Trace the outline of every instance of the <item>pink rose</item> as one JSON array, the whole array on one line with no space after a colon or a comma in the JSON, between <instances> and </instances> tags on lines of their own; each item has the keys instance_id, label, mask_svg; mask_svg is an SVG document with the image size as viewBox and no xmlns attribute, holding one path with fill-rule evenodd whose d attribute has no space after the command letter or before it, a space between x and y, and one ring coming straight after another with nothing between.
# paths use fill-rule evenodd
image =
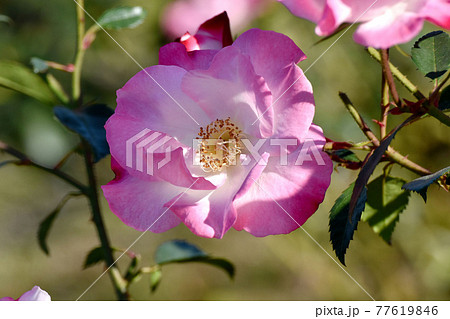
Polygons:
<instances>
[{"instance_id":1,"label":"pink rose","mask_svg":"<svg viewBox=\"0 0 450 319\"><path fill-rule=\"evenodd\" d=\"M117 94L117 109L105 126L112 156L112 167L117 177L102 189L112 211L126 224L140 231L164 232L182 222L197 236L221 238L232 226L238 230L245 230L256 236L288 233L298 228L317 210L329 185L332 168L331 160L322 150L325 140L321 128L311 123L315 112L312 86L296 64L307 57L288 37L275 32L252 29L239 36L233 44L223 48L188 51L183 43L170 43L160 49L160 65L152 66L136 74ZM225 23L223 16L215 17ZM198 32L204 34L208 30L202 29Z\"/></svg>"},{"instance_id":2,"label":"pink rose","mask_svg":"<svg viewBox=\"0 0 450 319\"><path fill-rule=\"evenodd\" d=\"M445 29L450 29L450 0L379 0L375 2L371 0L279 0L295 15L317 23L316 33L321 36L331 35L342 23L361 23L354 35L355 41L365 46L370 46L383 49L412 40L421 30L425 19Z\"/></svg>"},{"instance_id":3,"label":"pink rose","mask_svg":"<svg viewBox=\"0 0 450 319\"><path fill-rule=\"evenodd\" d=\"M176 0L168 5L165 10L162 17L161 24L162 28L170 37L175 38L179 37L188 32L192 34L198 29L201 21L204 21L226 10L230 17L231 25L233 32L239 32L254 18L261 14L269 0Z\"/></svg>"},{"instance_id":4,"label":"pink rose","mask_svg":"<svg viewBox=\"0 0 450 319\"><path fill-rule=\"evenodd\" d=\"M47 292L43 290L38 286L34 286L30 291L25 292L22 296L17 299L14 299L10 297L5 297L0 299L0 301L51 301L51 298Z\"/></svg>"}]
</instances>

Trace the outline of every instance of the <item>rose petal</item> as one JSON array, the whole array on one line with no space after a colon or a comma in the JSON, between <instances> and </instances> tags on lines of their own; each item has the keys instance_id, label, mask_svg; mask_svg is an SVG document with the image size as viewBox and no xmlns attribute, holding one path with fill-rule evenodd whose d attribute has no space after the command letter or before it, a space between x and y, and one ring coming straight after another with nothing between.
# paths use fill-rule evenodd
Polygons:
<instances>
[{"instance_id":1,"label":"rose petal","mask_svg":"<svg viewBox=\"0 0 450 319\"><path fill-rule=\"evenodd\" d=\"M18 300L19 301L51 301L51 298L49 294L38 286L34 286L31 290L24 293Z\"/></svg>"},{"instance_id":2,"label":"rose petal","mask_svg":"<svg viewBox=\"0 0 450 319\"><path fill-rule=\"evenodd\" d=\"M232 44L233 42L230 28L230 24L228 16L226 12L222 12L222 13L208 20L201 25L195 35L200 49L204 50L208 49L219 50L223 48Z\"/></svg>"},{"instance_id":3,"label":"rose petal","mask_svg":"<svg viewBox=\"0 0 450 319\"><path fill-rule=\"evenodd\" d=\"M323 11L325 6L326 0L277 0L284 4L291 12L293 14L297 16L311 21L317 23L321 19Z\"/></svg>"},{"instance_id":4,"label":"rose petal","mask_svg":"<svg viewBox=\"0 0 450 319\"><path fill-rule=\"evenodd\" d=\"M425 17L430 21L441 27L446 29L450 29L450 1L446 0L429 0L423 8L420 14Z\"/></svg>"},{"instance_id":5,"label":"rose petal","mask_svg":"<svg viewBox=\"0 0 450 319\"><path fill-rule=\"evenodd\" d=\"M193 165L187 161L188 157L186 153L192 152L191 147L184 145L171 137L160 132L149 129L150 125L141 120L120 115L116 113L110 118L105 126L107 139L111 153L118 162L129 174L144 180L151 181L164 180L178 186L189 187L194 181L198 179L192 188L196 189L214 189L217 187L203 177L194 177L190 171L188 165ZM195 136L191 136L190 145Z\"/></svg>"},{"instance_id":6,"label":"rose petal","mask_svg":"<svg viewBox=\"0 0 450 319\"><path fill-rule=\"evenodd\" d=\"M171 211L164 207L164 203L180 192L183 188L174 186L169 183L157 181L151 182L129 175L125 170L118 165L114 158L111 158L112 166L117 178L102 187L104 195L109 204L111 211L127 225L141 231L151 231L156 233L160 233L168 230L178 225L181 221Z\"/></svg>"},{"instance_id":7,"label":"rose petal","mask_svg":"<svg viewBox=\"0 0 450 319\"><path fill-rule=\"evenodd\" d=\"M275 32L253 29L246 32L236 39L233 46L237 47L244 53L249 55L256 73L262 76L266 82L273 96L273 101L270 109L273 109L274 115L275 132L271 138L295 138L301 141L308 131L314 115L314 99L311 85L301 69L295 64L307 58L302 51L297 47L293 41L286 36Z\"/></svg>"},{"instance_id":8,"label":"rose petal","mask_svg":"<svg viewBox=\"0 0 450 319\"><path fill-rule=\"evenodd\" d=\"M225 233L232 227L236 219L236 211L233 205L233 201L238 194L244 194L251 186L254 180L249 177L257 178L268 160L269 154L265 153L261 162L257 163L253 160L246 166L239 165L228 168L227 176L227 180L224 185L213 191L196 191L192 190L179 194L166 204L183 222L196 235L209 238L222 238Z\"/></svg>"},{"instance_id":9,"label":"rose petal","mask_svg":"<svg viewBox=\"0 0 450 319\"><path fill-rule=\"evenodd\" d=\"M173 42L175 43L170 43L162 47L159 52L159 65L171 65L178 66L186 70L201 69L201 70L208 69L214 57L218 52L215 50L196 50L191 52L187 52L185 47L182 43Z\"/></svg>"},{"instance_id":10,"label":"rose petal","mask_svg":"<svg viewBox=\"0 0 450 319\"><path fill-rule=\"evenodd\" d=\"M269 108L271 104L271 94L264 80L255 74L249 58L245 56L236 48L231 46L223 49L215 56L209 70L197 70L188 72L184 78L182 84L183 91L199 104L209 117L215 119L225 119L229 117L244 132L253 136L264 137L271 136L273 131L273 110ZM205 125L210 124L205 121Z\"/></svg>"},{"instance_id":11,"label":"rose petal","mask_svg":"<svg viewBox=\"0 0 450 319\"><path fill-rule=\"evenodd\" d=\"M321 151L325 141L322 131L318 126L312 125L307 138L312 140L317 147L315 151L319 153L319 161L315 158L312 146L304 149L312 159L305 158L302 165L295 165L302 153L301 148L287 156L288 165L280 166L279 158L271 157L267 166L258 179L244 195L235 200L234 205L237 211L237 219L233 227L238 230L244 230L258 237L277 234L286 234L296 229L306 221L317 209L319 205L323 200L325 192L329 185L333 166L327 154Z\"/></svg>"},{"instance_id":12,"label":"rose petal","mask_svg":"<svg viewBox=\"0 0 450 319\"><path fill-rule=\"evenodd\" d=\"M199 130L198 123L210 120L202 109L180 90L182 77L186 74L186 70L175 66L161 66L159 65L150 67L138 73L129 80L122 89L117 91L117 107L114 114L124 115L142 122L150 129L168 134L185 144L190 145L192 138L196 136Z\"/></svg>"},{"instance_id":13,"label":"rose petal","mask_svg":"<svg viewBox=\"0 0 450 319\"><path fill-rule=\"evenodd\" d=\"M354 34L354 40L358 43L365 46L371 46L377 48L386 49L397 44L407 42L413 39L420 31L422 29L424 20L413 13L405 13L400 16L397 16L387 13L360 25Z\"/></svg>"}]
</instances>

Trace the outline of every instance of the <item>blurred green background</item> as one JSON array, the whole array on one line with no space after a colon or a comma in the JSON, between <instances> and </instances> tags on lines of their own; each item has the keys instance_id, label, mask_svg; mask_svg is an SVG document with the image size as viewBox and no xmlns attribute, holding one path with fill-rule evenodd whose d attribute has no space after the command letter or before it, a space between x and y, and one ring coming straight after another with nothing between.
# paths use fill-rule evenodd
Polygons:
<instances>
[{"instance_id":1,"label":"blurred green background","mask_svg":"<svg viewBox=\"0 0 450 319\"><path fill-rule=\"evenodd\" d=\"M184 239L219 257L229 258L237 268L235 280L231 282L221 270L198 264L170 265L163 268L163 279L157 292L150 295L148 277L133 285L130 291L136 300L365 300L369 297L339 268L337 264L300 229L288 235L255 238L245 232L229 231L222 240L197 238L183 224L163 234L146 233L131 250L142 253L144 264L151 265L154 251L159 244L169 239ZM46 217L71 188L63 182L36 169L11 165L0 168L0 297L11 296L16 298L36 284L49 292L53 300L74 300L104 271L101 265L81 270L87 251L99 245L86 199L72 199L56 220L48 240L51 255L47 257L38 247L36 234L40 221ZM433 184L430 189L427 206L417 194L411 194L409 207L402 214L394 234L392 246L388 246L364 223L360 223L347 255L347 271L377 300L450 300L450 196ZM346 112L337 95L338 91L345 91L372 127L376 128L370 119L379 117L381 71L379 65L358 45L353 42L350 29L306 74L313 85L317 104L315 122L323 128L326 136L335 140L363 141L364 137ZM0 13L13 19L13 24L0 23L0 59L15 60L27 64L33 56L62 63L72 63L75 50L75 5L73 1L1 0ZM26 153L38 162L48 166L53 165L78 142L76 136L65 129L54 119L50 107L11 91L0 88L0 139ZM115 91L141 69L108 37L100 32L96 41L86 55L82 87L86 101L93 100L115 107ZM123 1L87 0L86 10L97 18L105 9L120 5L142 5L150 13L144 24L133 30L111 31L112 36L143 66L156 65L158 48L171 40L164 37L159 26L161 13L166 1ZM448 129L434 119L427 119L404 129L394 140L394 146L410 158L433 171L449 165L450 154ZM262 16L248 26L282 32L292 38L309 57L299 65L305 70L333 43L334 39L315 45L318 40L312 23L293 17L280 3L273 3ZM328 213L336 198L356 177L356 173L339 168L333 175L331 185L323 204L303 227L333 257L328 231ZM113 246L127 248L141 233L121 223L102 198L101 204ZM416 71L412 62L393 48L391 60L426 92L433 84ZM84 295L83 300L109 300L116 299L108 276L104 277ZM85 181L82 158L76 154L63 169ZM113 177L107 157L96 166L99 184L105 184ZM395 167L393 174L409 180L418 177L406 170ZM70 75L52 72L69 89ZM437 29L434 25L426 24L421 34ZM400 116L388 124L391 129L405 117ZM412 43L400 45L408 53ZM125 257L118 263L123 268L128 262ZM405 98L414 99L406 91L400 90ZM0 162L10 158L0 153Z\"/></svg>"}]
</instances>

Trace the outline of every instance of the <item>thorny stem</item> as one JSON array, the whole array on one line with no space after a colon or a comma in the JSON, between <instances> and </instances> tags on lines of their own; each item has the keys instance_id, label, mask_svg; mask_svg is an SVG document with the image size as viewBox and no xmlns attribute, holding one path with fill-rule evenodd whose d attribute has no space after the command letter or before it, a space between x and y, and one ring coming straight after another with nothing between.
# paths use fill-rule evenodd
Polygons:
<instances>
[{"instance_id":1,"label":"thorny stem","mask_svg":"<svg viewBox=\"0 0 450 319\"><path fill-rule=\"evenodd\" d=\"M351 115L362 131L373 144L373 145L377 147L381 144L377 138L367 125L350 100L346 94L342 92L339 92L339 96L347 109Z\"/></svg>"},{"instance_id":2,"label":"thorny stem","mask_svg":"<svg viewBox=\"0 0 450 319\"><path fill-rule=\"evenodd\" d=\"M408 80L406 76L398 70L398 68L393 65L389 62L388 64L393 76L407 89L419 100L425 99L425 95L423 95L417 87L412 82ZM369 54L376 60L380 63L382 63L381 56L380 52L373 48L370 47L367 49Z\"/></svg>"},{"instance_id":3,"label":"thorny stem","mask_svg":"<svg viewBox=\"0 0 450 319\"><path fill-rule=\"evenodd\" d=\"M375 147L377 147L381 144L374 134L367 125L362 117L358 112L349 99L345 93L340 92L339 95L344 104L349 112L352 116L362 131ZM391 161L396 163L420 175L427 175L431 173L430 171L424 168L410 160L405 156L399 153L391 147L388 147L385 154Z\"/></svg>"},{"instance_id":4,"label":"thorny stem","mask_svg":"<svg viewBox=\"0 0 450 319\"><path fill-rule=\"evenodd\" d=\"M380 139L382 139L386 136L387 122L390 101L389 94L389 87L388 82L384 73L383 71L382 78L382 87L381 106L380 104L381 110L380 132Z\"/></svg>"},{"instance_id":5,"label":"thorny stem","mask_svg":"<svg viewBox=\"0 0 450 319\"><path fill-rule=\"evenodd\" d=\"M65 181L69 184L73 186L78 189L85 194L87 193L87 187L72 177L57 168L48 168L37 163L31 160L31 159L21 152L0 141L0 150L5 152L15 157L21 161L14 162L19 165L27 165L35 167L58 177Z\"/></svg>"},{"instance_id":6,"label":"thorny stem","mask_svg":"<svg viewBox=\"0 0 450 319\"><path fill-rule=\"evenodd\" d=\"M384 76L385 82L386 80L389 87L390 92L396 105L399 106L401 105L401 101L397 92L392 74L389 64L389 53L388 49L381 49L381 61L382 71Z\"/></svg>"},{"instance_id":7,"label":"thorny stem","mask_svg":"<svg viewBox=\"0 0 450 319\"><path fill-rule=\"evenodd\" d=\"M89 191L87 195L89 200L92 212L93 218L101 244L104 253L106 265L110 268L108 272L112 281L117 296L119 300L128 300L129 296L126 287L127 286L125 281L122 277L119 270L115 264L114 258L112 254L112 251L108 236L104 225L98 199L97 184L93 166L92 155L89 144L85 141L83 141L83 146L85 154L85 163L86 165L89 183Z\"/></svg>"},{"instance_id":8,"label":"thorny stem","mask_svg":"<svg viewBox=\"0 0 450 319\"><path fill-rule=\"evenodd\" d=\"M127 283L124 279L115 263L112 250L103 220L99 203L96 178L94 172L94 164L91 149L89 143L82 139L83 150L89 185L86 195L88 197L91 208L93 220L99 237L104 254L106 266L110 269L108 272L115 290L117 296L119 300L129 300L129 295L127 291ZM72 98L75 103L81 106L81 71L86 48L84 44L85 32L84 0L78 0L76 7L78 31L77 36L77 51L74 66L72 89Z\"/></svg>"},{"instance_id":9,"label":"thorny stem","mask_svg":"<svg viewBox=\"0 0 450 319\"><path fill-rule=\"evenodd\" d=\"M385 154L386 154L388 158L392 160L394 162L412 171L419 175L428 175L432 173L432 172L425 168L424 168L408 159L407 157L401 154L396 151L391 147L388 147L388 149Z\"/></svg>"}]
</instances>

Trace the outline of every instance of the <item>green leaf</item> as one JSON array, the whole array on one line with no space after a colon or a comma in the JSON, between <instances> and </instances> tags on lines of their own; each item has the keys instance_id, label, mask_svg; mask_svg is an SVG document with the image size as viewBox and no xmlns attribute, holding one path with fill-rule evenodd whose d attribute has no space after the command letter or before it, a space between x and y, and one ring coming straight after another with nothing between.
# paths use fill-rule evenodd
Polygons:
<instances>
[{"instance_id":1,"label":"green leaf","mask_svg":"<svg viewBox=\"0 0 450 319\"><path fill-rule=\"evenodd\" d=\"M329 221L330 241L331 239L333 250L335 251L336 255L343 265L345 265L345 257L346 251L353 237L354 232L355 232L367 199L367 188L364 187L353 212L350 219L349 207L355 183L352 183L342 194L336 201L330 212Z\"/></svg>"},{"instance_id":2,"label":"green leaf","mask_svg":"<svg viewBox=\"0 0 450 319\"><path fill-rule=\"evenodd\" d=\"M413 61L422 73L431 79L435 79L446 73L450 65L450 38L448 34L442 31L434 31L420 38L414 45L411 52Z\"/></svg>"},{"instance_id":3,"label":"green leaf","mask_svg":"<svg viewBox=\"0 0 450 319\"><path fill-rule=\"evenodd\" d=\"M416 192L420 194L426 203L427 197L427 191L429 186L436 181L442 176L450 171L450 166L445 168L444 168L432 174L421 177L410 182L402 186L402 188L407 190Z\"/></svg>"},{"instance_id":4,"label":"green leaf","mask_svg":"<svg viewBox=\"0 0 450 319\"><path fill-rule=\"evenodd\" d=\"M182 240L173 240L164 243L157 248L155 255L155 260L157 264L163 264L187 260L198 257L203 257L207 256L207 254L194 245Z\"/></svg>"},{"instance_id":5,"label":"green leaf","mask_svg":"<svg viewBox=\"0 0 450 319\"><path fill-rule=\"evenodd\" d=\"M76 111L63 107L58 106L54 108L54 114L63 125L82 136L91 146L94 152L96 162L109 154L109 146L106 140L106 132L104 126L109 117L113 114L113 110L104 104L94 104L80 111Z\"/></svg>"},{"instance_id":6,"label":"green leaf","mask_svg":"<svg viewBox=\"0 0 450 319\"><path fill-rule=\"evenodd\" d=\"M197 257L199 258L194 258L189 262L198 262L208 264L223 269L228 275L231 279L234 278L235 273L235 269L233 264L229 261L223 258L203 257Z\"/></svg>"},{"instance_id":7,"label":"green leaf","mask_svg":"<svg viewBox=\"0 0 450 319\"><path fill-rule=\"evenodd\" d=\"M363 188L366 188L367 183L370 177L394 138L398 131L413 120L414 120L417 115L413 115L407 119L402 123L395 128L387 135L380 141L380 145L369 155L361 169L356 180L352 196L350 201L349 212L351 217L357 204L362 193Z\"/></svg>"},{"instance_id":8,"label":"green leaf","mask_svg":"<svg viewBox=\"0 0 450 319\"><path fill-rule=\"evenodd\" d=\"M333 151L333 154L337 156L341 159L346 161L355 162L360 162L360 160L356 155L355 153L350 150L346 149L341 149Z\"/></svg>"},{"instance_id":9,"label":"green leaf","mask_svg":"<svg viewBox=\"0 0 450 319\"><path fill-rule=\"evenodd\" d=\"M390 244L392 235L400 214L407 206L409 199L409 192L402 189L402 187L406 182L401 179L382 175L368 184L368 197L365 209L362 216L362 220L369 223L375 233L379 234L388 244Z\"/></svg>"},{"instance_id":10,"label":"green leaf","mask_svg":"<svg viewBox=\"0 0 450 319\"><path fill-rule=\"evenodd\" d=\"M361 168L362 164L362 163L356 155L355 153L347 149L340 149L338 150L334 150L330 152L331 158L334 161L338 163L338 166L342 166L349 169L353 169L353 170Z\"/></svg>"},{"instance_id":11,"label":"green leaf","mask_svg":"<svg viewBox=\"0 0 450 319\"><path fill-rule=\"evenodd\" d=\"M92 266L105 260L105 256L104 251L102 247L96 247L90 251L86 257L84 264L84 269L88 268Z\"/></svg>"},{"instance_id":12,"label":"green leaf","mask_svg":"<svg viewBox=\"0 0 450 319\"><path fill-rule=\"evenodd\" d=\"M51 91L46 83L40 77L25 66L19 63L12 61L0 60L0 86L2 86L16 91L34 98L46 104L55 105L57 101L54 95Z\"/></svg>"},{"instance_id":13,"label":"green leaf","mask_svg":"<svg viewBox=\"0 0 450 319\"><path fill-rule=\"evenodd\" d=\"M123 6L107 10L102 15L98 20L98 22L103 28L108 29L114 29L133 28L143 23L147 15L147 11L143 8L138 6L132 7Z\"/></svg>"},{"instance_id":14,"label":"green leaf","mask_svg":"<svg viewBox=\"0 0 450 319\"><path fill-rule=\"evenodd\" d=\"M222 258L217 258L210 256L194 245L181 240L175 240L166 242L159 246L155 254L155 260L157 264L162 265L173 263L199 262L208 264L222 269L232 278L233 278L235 271L233 264L227 260Z\"/></svg>"},{"instance_id":15,"label":"green leaf","mask_svg":"<svg viewBox=\"0 0 450 319\"><path fill-rule=\"evenodd\" d=\"M160 268L158 268L156 269L150 273L150 284L151 292L153 292L156 290L160 283L162 278L162 272Z\"/></svg>"},{"instance_id":16,"label":"green leaf","mask_svg":"<svg viewBox=\"0 0 450 319\"><path fill-rule=\"evenodd\" d=\"M47 62L41 59L36 57L32 57L30 61L30 62L33 67L34 74L35 73L43 73L47 72L48 68L48 66Z\"/></svg>"},{"instance_id":17,"label":"green leaf","mask_svg":"<svg viewBox=\"0 0 450 319\"><path fill-rule=\"evenodd\" d=\"M441 93L440 97L439 102L438 108L442 111L444 111L450 108L450 86L447 86Z\"/></svg>"},{"instance_id":18,"label":"green leaf","mask_svg":"<svg viewBox=\"0 0 450 319\"><path fill-rule=\"evenodd\" d=\"M38 230L38 240L40 248L44 251L45 254L49 255L49 250L46 242L47 240L48 234L52 226L55 219L58 215L64 206L71 197L83 195L80 193L70 193L65 196L53 211L53 212L48 215L40 224Z\"/></svg>"}]
</instances>

